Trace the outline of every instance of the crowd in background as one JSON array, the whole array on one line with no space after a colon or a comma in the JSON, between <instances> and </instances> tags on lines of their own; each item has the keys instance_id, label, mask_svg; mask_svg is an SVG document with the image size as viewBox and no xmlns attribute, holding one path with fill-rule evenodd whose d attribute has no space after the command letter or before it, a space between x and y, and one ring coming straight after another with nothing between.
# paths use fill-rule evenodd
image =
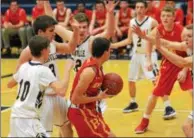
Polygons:
<instances>
[{"instance_id":1,"label":"crowd in background","mask_svg":"<svg viewBox=\"0 0 194 138\"><path fill-rule=\"evenodd\" d=\"M16 0L11 0L9 4L10 4L9 8L7 9L5 13L1 13L1 32L2 42L1 49L2 57L10 57L14 52L19 55L22 50L27 46L30 39L34 34L32 27L34 21L37 17L45 14L43 1L39 0L36 0L36 5L32 8L31 15L27 15L25 9L20 7L20 3ZM63 26L69 29L71 29L69 22L71 17L76 14L81 12L86 14L90 23L89 28L89 32L91 35L95 35L99 33L103 32L106 26L106 9L103 0L96 0L96 3L94 3L93 9L87 9L84 0L80 0L77 4L75 10L69 9L71 8L66 7L66 3L62 0L56 0L56 8L53 8L53 13L57 21ZM168 5L176 9L176 17L175 22L184 25L193 24L193 0L186 0L179 2L175 0L165 0L161 1L147 0L148 8L147 15L152 17L156 19L160 24L160 13L162 8L166 5ZM121 0L117 10L115 10L115 19L116 23L115 30L115 35L112 39L113 42L121 41L123 39L127 37L129 27L129 23L132 18L135 17L135 13L133 7L129 1L125 0ZM126 47L118 50L115 53L116 56L127 55L127 57L131 47L127 45ZM62 41L59 36L56 36L56 41ZM14 47L18 47L15 52ZM186 8L182 8L185 6L186 4Z\"/></svg>"}]
</instances>

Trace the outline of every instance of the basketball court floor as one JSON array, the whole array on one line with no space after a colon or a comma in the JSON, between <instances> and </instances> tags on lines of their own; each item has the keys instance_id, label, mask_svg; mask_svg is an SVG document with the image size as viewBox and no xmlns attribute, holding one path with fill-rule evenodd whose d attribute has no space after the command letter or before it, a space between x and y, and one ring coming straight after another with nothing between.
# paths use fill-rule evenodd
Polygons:
<instances>
[{"instance_id":1,"label":"basketball court floor","mask_svg":"<svg viewBox=\"0 0 194 138\"><path fill-rule=\"evenodd\" d=\"M113 72L120 74L123 79L124 83L124 87L121 93L117 96L107 100L108 107L104 115L105 120L115 134L119 137L184 137L184 134L181 128L184 121L187 117L192 108L192 101L189 93L181 91L181 90L177 82L175 85L173 91L170 98L172 106L174 107L177 112L177 118L170 120L163 120L164 107L163 103L161 99L159 99L155 110L151 117L148 131L144 134L135 134L134 130L141 120L143 113L144 109L145 109L148 97L151 94L153 86L151 81L145 80L139 81L137 84L137 101L139 105L139 111L137 112L126 114L122 113L122 109L129 103L129 96L127 79L128 73L128 67L129 61L115 60L109 60L104 66L104 73ZM13 104L15 100L17 87L9 90L6 86L11 77L1 78L1 137L7 137L9 132L10 114L11 111L10 108ZM8 75L13 73L16 67L17 59L1 59L1 76ZM63 75L65 60L59 60L57 63L59 67L59 71L61 76ZM54 129L53 136L58 136L58 130L55 126ZM69 90L70 91L73 79L73 71L71 74L71 81L70 85ZM74 130L74 136L77 136L76 132Z\"/></svg>"}]
</instances>

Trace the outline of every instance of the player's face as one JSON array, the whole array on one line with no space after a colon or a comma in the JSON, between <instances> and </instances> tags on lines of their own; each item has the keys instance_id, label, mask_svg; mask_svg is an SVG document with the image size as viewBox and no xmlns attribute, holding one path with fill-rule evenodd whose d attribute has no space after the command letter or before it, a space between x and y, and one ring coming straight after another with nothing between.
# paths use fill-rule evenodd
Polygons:
<instances>
[{"instance_id":1,"label":"player's face","mask_svg":"<svg viewBox=\"0 0 194 138\"><path fill-rule=\"evenodd\" d=\"M175 17L173 14L174 13L163 11L162 10L161 16L161 20L163 25L169 25L173 23L174 23Z\"/></svg>"},{"instance_id":2,"label":"player's face","mask_svg":"<svg viewBox=\"0 0 194 138\"><path fill-rule=\"evenodd\" d=\"M193 31L192 30L188 30L186 31L185 40L189 48L193 48Z\"/></svg>"},{"instance_id":3,"label":"player's face","mask_svg":"<svg viewBox=\"0 0 194 138\"><path fill-rule=\"evenodd\" d=\"M98 4L96 4L96 10L99 11L104 11L105 9L104 5L100 3Z\"/></svg>"},{"instance_id":4,"label":"player's face","mask_svg":"<svg viewBox=\"0 0 194 138\"><path fill-rule=\"evenodd\" d=\"M111 52L110 47L108 51L105 51L104 55L105 57L105 61L107 61L110 57L110 50Z\"/></svg>"},{"instance_id":5,"label":"player's face","mask_svg":"<svg viewBox=\"0 0 194 138\"><path fill-rule=\"evenodd\" d=\"M81 22L79 23L80 35L81 39L85 38L88 34L88 23L86 22Z\"/></svg>"},{"instance_id":6,"label":"player's face","mask_svg":"<svg viewBox=\"0 0 194 138\"><path fill-rule=\"evenodd\" d=\"M53 40L55 36L55 32L54 31L55 27L53 26L49 27L48 27L45 32L41 31L40 32L39 34L44 37L45 37L50 41L52 41Z\"/></svg>"},{"instance_id":7,"label":"player's face","mask_svg":"<svg viewBox=\"0 0 194 138\"><path fill-rule=\"evenodd\" d=\"M65 5L64 2L58 2L56 5L58 10L63 10Z\"/></svg>"},{"instance_id":8,"label":"player's face","mask_svg":"<svg viewBox=\"0 0 194 138\"><path fill-rule=\"evenodd\" d=\"M175 2L173 1L166 1L166 6L168 6L174 8L175 6Z\"/></svg>"},{"instance_id":9,"label":"player's face","mask_svg":"<svg viewBox=\"0 0 194 138\"><path fill-rule=\"evenodd\" d=\"M84 12L85 6L84 8L84 4L80 4L82 3L78 4L77 10L80 12Z\"/></svg>"},{"instance_id":10,"label":"player's face","mask_svg":"<svg viewBox=\"0 0 194 138\"><path fill-rule=\"evenodd\" d=\"M129 6L127 2L123 1L121 1L119 6L121 7L119 8L125 9L129 7L127 6Z\"/></svg>"},{"instance_id":11,"label":"player's face","mask_svg":"<svg viewBox=\"0 0 194 138\"><path fill-rule=\"evenodd\" d=\"M44 1L38 0L37 1L37 5L41 7L44 7Z\"/></svg>"},{"instance_id":12,"label":"player's face","mask_svg":"<svg viewBox=\"0 0 194 138\"><path fill-rule=\"evenodd\" d=\"M17 2L12 2L10 5L10 10L14 12L16 12L18 8L18 6Z\"/></svg>"},{"instance_id":13,"label":"player's face","mask_svg":"<svg viewBox=\"0 0 194 138\"><path fill-rule=\"evenodd\" d=\"M136 11L137 16L144 16L147 11L147 9L143 3L137 3L135 9L135 13Z\"/></svg>"}]
</instances>

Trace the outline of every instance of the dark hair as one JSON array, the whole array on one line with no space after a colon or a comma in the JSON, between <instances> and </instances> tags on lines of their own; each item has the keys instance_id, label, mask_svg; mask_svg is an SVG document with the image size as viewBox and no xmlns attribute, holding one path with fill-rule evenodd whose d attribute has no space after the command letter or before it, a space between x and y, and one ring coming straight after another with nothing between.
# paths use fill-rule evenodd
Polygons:
<instances>
[{"instance_id":1,"label":"dark hair","mask_svg":"<svg viewBox=\"0 0 194 138\"><path fill-rule=\"evenodd\" d=\"M41 55L41 51L44 49L48 48L50 43L50 42L47 38L37 35L36 35L32 37L29 42L29 47L31 51L31 54L35 57L40 57Z\"/></svg>"},{"instance_id":2,"label":"dark hair","mask_svg":"<svg viewBox=\"0 0 194 138\"><path fill-rule=\"evenodd\" d=\"M175 14L175 8L173 8L169 6L165 6L162 10L162 11L169 12L171 12L174 16Z\"/></svg>"},{"instance_id":3,"label":"dark hair","mask_svg":"<svg viewBox=\"0 0 194 138\"><path fill-rule=\"evenodd\" d=\"M33 24L33 29L36 35L37 33L38 35L38 31L41 30L45 32L47 28L48 28L57 24L57 21L51 17L46 15L41 16L37 17Z\"/></svg>"},{"instance_id":4,"label":"dark hair","mask_svg":"<svg viewBox=\"0 0 194 138\"><path fill-rule=\"evenodd\" d=\"M56 0L56 3L64 2L64 0Z\"/></svg>"},{"instance_id":5,"label":"dark hair","mask_svg":"<svg viewBox=\"0 0 194 138\"><path fill-rule=\"evenodd\" d=\"M78 21L79 23L84 22L90 23L89 22L89 20L85 13L76 13L78 14L74 15L74 19Z\"/></svg>"},{"instance_id":6,"label":"dark hair","mask_svg":"<svg viewBox=\"0 0 194 138\"><path fill-rule=\"evenodd\" d=\"M190 25L186 25L185 28L189 30L192 30L193 28L193 24L188 24Z\"/></svg>"},{"instance_id":7,"label":"dark hair","mask_svg":"<svg viewBox=\"0 0 194 138\"><path fill-rule=\"evenodd\" d=\"M136 7L137 3L143 3L146 9L148 6L148 5L146 1L144 0L137 0L135 4Z\"/></svg>"},{"instance_id":8,"label":"dark hair","mask_svg":"<svg viewBox=\"0 0 194 138\"><path fill-rule=\"evenodd\" d=\"M18 5L18 1L16 0L10 0L10 4L14 2L16 2Z\"/></svg>"},{"instance_id":9,"label":"dark hair","mask_svg":"<svg viewBox=\"0 0 194 138\"><path fill-rule=\"evenodd\" d=\"M83 4L85 8L85 4L84 0L79 0L79 1L76 5L77 8L79 6L77 5Z\"/></svg>"},{"instance_id":10,"label":"dark hair","mask_svg":"<svg viewBox=\"0 0 194 138\"><path fill-rule=\"evenodd\" d=\"M105 6L104 1L102 0L96 0L95 6L97 4L103 4L104 8Z\"/></svg>"},{"instance_id":11,"label":"dark hair","mask_svg":"<svg viewBox=\"0 0 194 138\"><path fill-rule=\"evenodd\" d=\"M94 39L92 43L92 56L98 58L100 58L104 53L104 52L109 50L110 45L110 41L108 39L100 37L98 37Z\"/></svg>"}]
</instances>

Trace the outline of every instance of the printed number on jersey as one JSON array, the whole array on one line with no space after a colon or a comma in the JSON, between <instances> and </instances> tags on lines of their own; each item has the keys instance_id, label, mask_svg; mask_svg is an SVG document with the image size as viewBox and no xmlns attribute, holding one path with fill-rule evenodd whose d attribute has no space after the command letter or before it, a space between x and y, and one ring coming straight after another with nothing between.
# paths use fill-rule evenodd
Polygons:
<instances>
[{"instance_id":1,"label":"printed number on jersey","mask_svg":"<svg viewBox=\"0 0 194 138\"><path fill-rule=\"evenodd\" d=\"M77 73L82 64L82 61L79 59L76 60L74 71L75 70Z\"/></svg>"}]
</instances>

